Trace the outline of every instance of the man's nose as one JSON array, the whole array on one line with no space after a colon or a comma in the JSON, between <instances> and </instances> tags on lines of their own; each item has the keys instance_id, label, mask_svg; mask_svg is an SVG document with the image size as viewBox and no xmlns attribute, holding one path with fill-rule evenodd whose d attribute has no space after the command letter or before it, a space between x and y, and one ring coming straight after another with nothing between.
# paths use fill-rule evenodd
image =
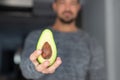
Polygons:
<instances>
[{"instance_id":1,"label":"man's nose","mask_svg":"<svg viewBox=\"0 0 120 80\"><path fill-rule=\"evenodd\" d=\"M70 5L68 4L67 3L65 7L68 12L70 9Z\"/></svg>"}]
</instances>

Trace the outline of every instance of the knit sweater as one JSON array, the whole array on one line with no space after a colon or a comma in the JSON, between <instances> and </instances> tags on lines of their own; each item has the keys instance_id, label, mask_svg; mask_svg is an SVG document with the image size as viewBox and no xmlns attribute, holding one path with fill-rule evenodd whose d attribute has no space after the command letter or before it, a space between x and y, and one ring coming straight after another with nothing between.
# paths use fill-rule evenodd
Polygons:
<instances>
[{"instance_id":1,"label":"knit sweater","mask_svg":"<svg viewBox=\"0 0 120 80\"><path fill-rule=\"evenodd\" d=\"M39 30L31 32L26 39L23 51L22 50L21 59L20 68L24 77L27 79L42 80L106 80L106 75L104 54L103 50L96 40L90 36L84 31L80 29L76 32L61 32L57 31L52 28L48 28L52 30L56 44L57 48L58 54L57 56L61 57L62 61L62 63L53 74L44 74L35 70L35 68L33 64L29 59L29 57L36 48L37 43L42 31L43 30Z\"/></svg>"}]
</instances>

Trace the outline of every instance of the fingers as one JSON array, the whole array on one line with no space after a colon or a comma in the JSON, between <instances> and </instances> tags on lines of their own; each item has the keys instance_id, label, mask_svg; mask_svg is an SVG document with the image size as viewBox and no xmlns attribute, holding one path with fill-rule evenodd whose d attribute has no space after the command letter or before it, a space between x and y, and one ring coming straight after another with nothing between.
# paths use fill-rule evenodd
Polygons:
<instances>
[{"instance_id":1,"label":"fingers","mask_svg":"<svg viewBox=\"0 0 120 80\"><path fill-rule=\"evenodd\" d=\"M62 61L60 57L59 56L56 60L56 62L51 66L47 69L46 70L47 73L54 73L57 68L61 65Z\"/></svg>"},{"instance_id":2,"label":"fingers","mask_svg":"<svg viewBox=\"0 0 120 80\"><path fill-rule=\"evenodd\" d=\"M35 51L31 54L30 59L34 65L36 70L39 72L46 74L50 74L55 72L55 70L59 67L62 62L61 58L59 57L58 56L55 62L52 66L49 67L50 63L49 61L46 61L41 64L38 63L37 59L40 55L42 52L41 50L37 50Z\"/></svg>"},{"instance_id":3,"label":"fingers","mask_svg":"<svg viewBox=\"0 0 120 80\"><path fill-rule=\"evenodd\" d=\"M43 63L38 65L37 67L36 65L36 70L45 74L47 74L49 72L45 70L48 68L48 67L50 63L49 61L47 61L43 62Z\"/></svg>"},{"instance_id":4,"label":"fingers","mask_svg":"<svg viewBox=\"0 0 120 80\"><path fill-rule=\"evenodd\" d=\"M42 52L41 50L37 50L35 51L30 55L30 59L35 66L39 65L38 61L37 60L37 59L40 55Z\"/></svg>"}]
</instances>

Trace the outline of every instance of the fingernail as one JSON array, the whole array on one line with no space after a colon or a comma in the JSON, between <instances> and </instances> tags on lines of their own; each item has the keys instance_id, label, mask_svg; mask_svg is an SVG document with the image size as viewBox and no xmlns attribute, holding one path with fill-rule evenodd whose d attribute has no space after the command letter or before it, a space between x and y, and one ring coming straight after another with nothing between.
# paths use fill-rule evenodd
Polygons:
<instances>
[{"instance_id":1,"label":"fingernail","mask_svg":"<svg viewBox=\"0 0 120 80\"><path fill-rule=\"evenodd\" d=\"M45 61L45 65L48 65L49 63L49 61Z\"/></svg>"},{"instance_id":2,"label":"fingernail","mask_svg":"<svg viewBox=\"0 0 120 80\"><path fill-rule=\"evenodd\" d=\"M40 53L43 51L39 50L37 52L38 54L42 54Z\"/></svg>"},{"instance_id":3,"label":"fingernail","mask_svg":"<svg viewBox=\"0 0 120 80\"><path fill-rule=\"evenodd\" d=\"M56 59L61 60L61 58L59 57Z\"/></svg>"},{"instance_id":4,"label":"fingernail","mask_svg":"<svg viewBox=\"0 0 120 80\"><path fill-rule=\"evenodd\" d=\"M57 61L58 59L58 64L62 63L61 58L59 56L58 58Z\"/></svg>"}]
</instances>

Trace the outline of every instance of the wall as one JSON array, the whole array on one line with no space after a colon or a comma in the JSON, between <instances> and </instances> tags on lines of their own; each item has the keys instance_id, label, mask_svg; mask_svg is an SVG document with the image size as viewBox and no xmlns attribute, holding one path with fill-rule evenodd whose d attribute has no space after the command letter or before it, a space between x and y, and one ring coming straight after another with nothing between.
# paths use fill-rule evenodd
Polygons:
<instances>
[{"instance_id":1,"label":"wall","mask_svg":"<svg viewBox=\"0 0 120 80\"><path fill-rule=\"evenodd\" d=\"M92 35L100 42L103 47L105 51L107 66L108 74L108 80L119 80L120 78L120 68L119 70L120 64L120 57L119 59L120 55L120 30L119 32L120 28L120 0L86 0L85 7L84 5L83 21L83 25L85 26L83 26L86 31Z\"/></svg>"},{"instance_id":2,"label":"wall","mask_svg":"<svg viewBox=\"0 0 120 80\"><path fill-rule=\"evenodd\" d=\"M120 2L119 0L106 0L106 46L107 50L106 48L107 53L108 63L108 68L109 72L108 70L109 76L109 80L119 80L120 78L120 74L119 76L120 72L120 68L119 70L120 64L120 57L119 59L120 55L120 31L119 33L120 27L119 28L120 24L120 4L119 6Z\"/></svg>"}]
</instances>

